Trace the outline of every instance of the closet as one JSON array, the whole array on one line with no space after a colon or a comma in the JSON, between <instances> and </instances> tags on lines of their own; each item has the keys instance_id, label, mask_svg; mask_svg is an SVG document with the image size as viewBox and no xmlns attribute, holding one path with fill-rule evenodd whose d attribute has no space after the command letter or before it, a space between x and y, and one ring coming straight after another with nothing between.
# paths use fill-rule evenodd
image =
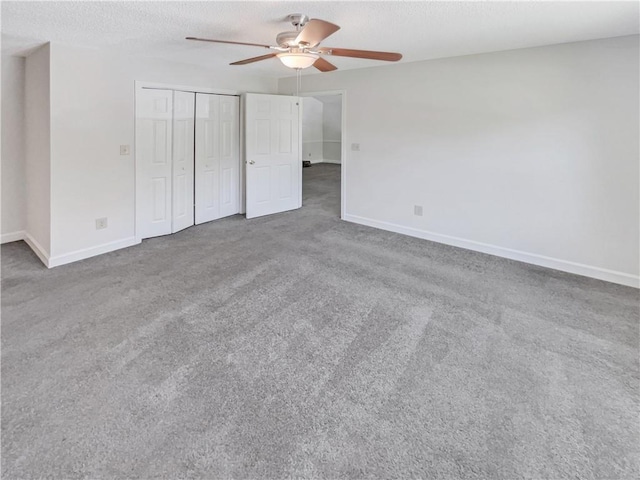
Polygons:
<instances>
[{"instance_id":1,"label":"closet","mask_svg":"<svg viewBox=\"0 0 640 480\"><path fill-rule=\"evenodd\" d=\"M239 213L240 204L239 100L237 96L202 93L165 89L143 88L136 91L136 232L139 239L175 233L187 227Z\"/></svg>"}]
</instances>

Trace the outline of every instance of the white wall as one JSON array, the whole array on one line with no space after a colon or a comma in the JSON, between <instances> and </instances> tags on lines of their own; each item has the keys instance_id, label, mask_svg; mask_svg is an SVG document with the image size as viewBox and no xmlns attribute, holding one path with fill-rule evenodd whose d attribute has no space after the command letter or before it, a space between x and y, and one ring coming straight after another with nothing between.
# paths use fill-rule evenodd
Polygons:
<instances>
[{"instance_id":1,"label":"white wall","mask_svg":"<svg viewBox=\"0 0 640 480\"><path fill-rule=\"evenodd\" d=\"M322 162L323 158L323 103L312 97L303 97L302 122L302 156L303 160L308 160L312 163Z\"/></svg>"},{"instance_id":2,"label":"white wall","mask_svg":"<svg viewBox=\"0 0 640 480\"><path fill-rule=\"evenodd\" d=\"M0 238L2 242L19 240L23 238L26 225L26 210L25 149L24 127L25 93L25 57L2 56L2 83L1 118L2 134L1 145L1 223Z\"/></svg>"},{"instance_id":3,"label":"white wall","mask_svg":"<svg viewBox=\"0 0 640 480\"><path fill-rule=\"evenodd\" d=\"M303 97L302 144L302 152L303 160L308 160L312 163L326 162L331 163L340 163L341 151L341 95L334 96Z\"/></svg>"},{"instance_id":4,"label":"white wall","mask_svg":"<svg viewBox=\"0 0 640 480\"><path fill-rule=\"evenodd\" d=\"M347 90L347 143L360 143L361 152L350 151L343 167L346 186L346 219L404 233L586 275L637 286L639 269L639 202L638 35L543 47L305 76L302 83L305 92L342 89ZM295 91L295 78L280 79L280 93ZM424 216L414 216L414 205L423 205Z\"/></svg>"},{"instance_id":5,"label":"white wall","mask_svg":"<svg viewBox=\"0 0 640 480\"><path fill-rule=\"evenodd\" d=\"M275 79L251 77L239 70L237 74L224 75L206 68L166 62L158 60L112 56L99 51L67 45L52 44L51 49L52 228L51 265L57 265L132 244L134 239L134 80L232 90L242 92L275 93L277 86ZM108 229L95 230L95 218L108 217ZM119 145L131 145L131 156L119 156Z\"/></svg>"},{"instance_id":6,"label":"white wall","mask_svg":"<svg viewBox=\"0 0 640 480\"><path fill-rule=\"evenodd\" d=\"M44 262L51 252L51 237L50 233L51 219L51 211L50 194L51 190L50 145L50 45L47 44L30 54L25 61L25 165L26 187L26 240ZM3 203L3 208L13 209L15 205Z\"/></svg>"},{"instance_id":7,"label":"white wall","mask_svg":"<svg viewBox=\"0 0 640 480\"><path fill-rule=\"evenodd\" d=\"M341 131L342 113L341 94L336 96L324 97L323 107L323 158L325 162L334 163L341 163ZM325 101L330 97L331 101Z\"/></svg>"}]
</instances>

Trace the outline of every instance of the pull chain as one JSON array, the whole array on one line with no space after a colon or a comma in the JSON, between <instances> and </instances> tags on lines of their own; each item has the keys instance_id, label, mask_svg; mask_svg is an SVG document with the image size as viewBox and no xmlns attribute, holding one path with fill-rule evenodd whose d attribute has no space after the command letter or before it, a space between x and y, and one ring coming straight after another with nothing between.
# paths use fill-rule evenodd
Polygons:
<instances>
[{"instance_id":1,"label":"pull chain","mask_svg":"<svg viewBox=\"0 0 640 480\"><path fill-rule=\"evenodd\" d=\"M301 69L297 67L296 72L296 96L299 97L299 95L301 87ZM299 33L301 28L301 22L305 19L304 15L300 17L300 21L295 24L296 28L296 32ZM298 49L301 46L297 45ZM297 50L295 51L299 51L301 50Z\"/></svg>"}]
</instances>

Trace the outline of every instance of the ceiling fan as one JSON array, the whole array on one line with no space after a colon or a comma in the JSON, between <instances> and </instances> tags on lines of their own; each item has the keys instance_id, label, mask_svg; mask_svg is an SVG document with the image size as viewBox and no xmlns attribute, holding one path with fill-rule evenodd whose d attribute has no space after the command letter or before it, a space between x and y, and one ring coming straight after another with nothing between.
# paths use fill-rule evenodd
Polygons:
<instances>
[{"instance_id":1,"label":"ceiling fan","mask_svg":"<svg viewBox=\"0 0 640 480\"><path fill-rule=\"evenodd\" d=\"M334 71L338 68L324 59L321 55L328 55L388 61L399 61L403 56L399 53L322 47L318 44L341 28L337 25L320 19L309 19L306 15L298 14L291 14L286 17L296 29L295 31L288 31L278 34L276 38L276 46L253 43L240 42L191 37L186 37L187 40L192 40L218 43L253 46L274 50L276 52L231 63L230 65L243 65L276 57L287 67L295 69L303 69L313 66L322 72Z\"/></svg>"}]
</instances>

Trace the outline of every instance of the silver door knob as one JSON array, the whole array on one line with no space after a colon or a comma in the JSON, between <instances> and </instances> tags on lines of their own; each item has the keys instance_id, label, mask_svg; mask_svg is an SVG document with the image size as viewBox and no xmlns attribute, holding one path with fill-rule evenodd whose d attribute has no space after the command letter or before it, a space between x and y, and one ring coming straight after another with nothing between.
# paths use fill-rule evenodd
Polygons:
<instances>
[{"instance_id":1,"label":"silver door knob","mask_svg":"<svg viewBox=\"0 0 640 480\"><path fill-rule=\"evenodd\" d=\"M249 164L253 165L254 163L255 165L255 161L251 160L250 159Z\"/></svg>"}]
</instances>

